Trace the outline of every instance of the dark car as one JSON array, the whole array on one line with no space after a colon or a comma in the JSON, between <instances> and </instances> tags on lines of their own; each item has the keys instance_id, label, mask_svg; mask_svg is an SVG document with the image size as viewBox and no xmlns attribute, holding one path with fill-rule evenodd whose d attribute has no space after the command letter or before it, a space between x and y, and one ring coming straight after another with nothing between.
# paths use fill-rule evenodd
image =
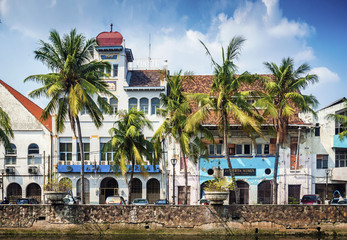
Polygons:
<instances>
[{"instance_id":1,"label":"dark car","mask_svg":"<svg viewBox=\"0 0 347 240\"><path fill-rule=\"evenodd\" d=\"M17 198L16 204L39 204L39 203L36 199L30 198L19 198L18 200Z\"/></svg>"},{"instance_id":2,"label":"dark car","mask_svg":"<svg viewBox=\"0 0 347 240\"><path fill-rule=\"evenodd\" d=\"M322 202L322 200L318 194L307 194L309 195L304 195L301 200L301 204L321 204Z\"/></svg>"},{"instance_id":3,"label":"dark car","mask_svg":"<svg viewBox=\"0 0 347 240\"><path fill-rule=\"evenodd\" d=\"M166 199L160 199L156 201L155 204L156 205L169 205L169 201Z\"/></svg>"},{"instance_id":4,"label":"dark car","mask_svg":"<svg viewBox=\"0 0 347 240\"><path fill-rule=\"evenodd\" d=\"M147 200L145 199L144 199L137 198L133 200L132 205L148 205L149 204Z\"/></svg>"}]
</instances>

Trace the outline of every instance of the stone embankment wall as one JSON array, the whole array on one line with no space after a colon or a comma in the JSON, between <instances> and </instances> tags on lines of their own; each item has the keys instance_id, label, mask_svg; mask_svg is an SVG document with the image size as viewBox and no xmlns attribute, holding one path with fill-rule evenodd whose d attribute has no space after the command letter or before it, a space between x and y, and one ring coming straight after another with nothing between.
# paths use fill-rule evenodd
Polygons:
<instances>
[{"instance_id":1,"label":"stone embankment wall","mask_svg":"<svg viewBox=\"0 0 347 240\"><path fill-rule=\"evenodd\" d=\"M118 234L139 233L210 234L295 234L299 233L310 234L328 234L347 235L347 206L321 205L241 205L219 206L134 206L80 205L72 206L30 205L0 205L0 234L21 232L47 234L61 233L72 234Z\"/></svg>"}]
</instances>

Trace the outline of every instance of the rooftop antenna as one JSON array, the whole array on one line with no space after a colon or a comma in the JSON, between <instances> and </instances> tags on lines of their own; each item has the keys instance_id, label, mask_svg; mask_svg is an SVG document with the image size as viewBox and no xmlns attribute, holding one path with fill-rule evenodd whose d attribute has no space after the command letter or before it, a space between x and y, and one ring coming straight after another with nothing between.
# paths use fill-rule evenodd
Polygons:
<instances>
[{"instance_id":1,"label":"rooftop antenna","mask_svg":"<svg viewBox=\"0 0 347 240\"><path fill-rule=\"evenodd\" d=\"M111 27L111 31L109 32L112 32L113 26L112 22L110 25Z\"/></svg>"},{"instance_id":2,"label":"rooftop antenna","mask_svg":"<svg viewBox=\"0 0 347 240\"><path fill-rule=\"evenodd\" d=\"M149 57L148 58L149 64L148 67L149 65L148 70L150 70L151 60L151 34L149 34Z\"/></svg>"}]
</instances>

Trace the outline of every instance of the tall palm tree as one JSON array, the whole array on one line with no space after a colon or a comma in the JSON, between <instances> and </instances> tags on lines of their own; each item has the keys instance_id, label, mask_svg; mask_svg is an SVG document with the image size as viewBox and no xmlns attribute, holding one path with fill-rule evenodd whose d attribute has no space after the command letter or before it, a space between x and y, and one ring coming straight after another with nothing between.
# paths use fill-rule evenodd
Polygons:
<instances>
[{"instance_id":1,"label":"tall palm tree","mask_svg":"<svg viewBox=\"0 0 347 240\"><path fill-rule=\"evenodd\" d=\"M83 109L85 109L97 128L102 125L103 118L102 111L98 108L98 104L103 111L109 111L110 107L107 103L101 96L113 96L107 89L107 83L100 77L105 76L104 72L104 68L110 68L109 64L97 61L91 61L92 57L90 51L96 43L96 39L91 39L87 40L82 34L78 34L74 28L70 33L60 37L59 33L55 30L50 32L49 42L39 41L40 48L34 52L36 59L48 66L52 73L44 74L32 75L26 78L25 81L35 81L43 85L29 94L29 96L34 97L44 96L50 99L41 116L42 119L47 119L49 115L56 114L55 123L57 132L60 133L64 131L65 127L65 121L69 119L71 128L75 138L77 129L77 133L80 151L81 167L81 203L85 204L84 189L84 154L81 129L79 115ZM96 99L97 103L93 100Z\"/></svg>"},{"instance_id":2,"label":"tall palm tree","mask_svg":"<svg viewBox=\"0 0 347 240\"><path fill-rule=\"evenodd\" d=\"M3 144L5 148L10 148L10 142L9 138L13 138L13 132L11 126L11 122L9 117L5 111L0 107L0 143L2 143Z\"/></svg>"},{"instance_id":3,"label":"tall palm tree","mask_svg":"<svg viewBox=\"0 0 347 240\"><path fill-rule=\"evenodd\" d=\"M279 158L279 150L281 145L286 142L288 122L290 117L296 114L297 111L307 112L311 112L315 114L312 107L316 107L318 103L317 99L311 95L305 95L301 93L309 84L318 82L318 76L314 74L305 74L310 71L310 66L307 64L302 64L296 70L294 67L294 60L291 58L283 58L280 66L279 67L274 63L265 62L264 64L273 76L273 78L269 78L265 86L266 94L259 102L260 105L265 108L264 114L272 116L274 128L276 132L276 151L274 167L273 184L273 204L277 204L278 185L277 182Z\"/></svg>"},{"instance_id":4,"label":"tall palm tree","mask_svg":"<svg viewBox=\"0 0 347 240\"><path fill-rule=\"evenodd\" d=\"M173 76L166 73L166 78L170 91L168 95L165 94L161 94L161 103L164 109L158 109L158 114L165 118L165 119L161 126L158 128L153 137L154 145L156 150L161 149L161 138L170 136L173 137L180 147L180 156L182 157L184 166L185 186L184 203L186 206L188 197L188 168L186 160L186 157L196 162L201 155L207 155L207 149L201 140L200 136L202 135L208 139L213 140L211 133L198 122L194 122L194 126L191 126L191 123L189 116L191 114L190 103L182 90L183 85L185 81L189 81L189 76L181 76L181 71ZM195 130L188 130L186 126L190 126Z\"/></svg>"},{"instance_id":5,"label":"tall palm tree","mask_svg":"<svg viewBox=\"0 0 347 240\"><path fill-rule=\"evenodd\" d=\"M128 202L130 205L132 184L135 165L140 165L142 173L147 173L143 165L146 165L144 157L153 164L153 151L154 153L153 145L150 141L146 140L142 132L143 132L144 128L148 128L152 131L152 125L143 112L139 111L135 108L131 108L129 112L123 111L118 112L117 115L121 118L115 122L115 127L111 128L110 131L111 139L109 143L114 151L114 169L117 170L120 168L121 173L128 185ZM131 165L129 183L127 179L127 171L128 173L127 165Z\"/></svg>"},{"instance_id":6,"label":"tall palm tree","mask_svg":"<svg viewBox=\"0 0 347 240\"><path fill-rule=\"evenodd\" d=\"M214 75L213 82L211 87L210 94L195 94L194 98L198 101L200 108L192 117L192 121L201 121L211 114L215 114L219 124L218 128L223 137L223 141L228 168L233 182L236 200L237 205L239 202L239 195L234 173L228 152L228 137L231 133L230 132L229 118L236 120L251 137L254 137L254 132L262 136L259 122L256 118L256 116L251 107L247 102L250 92L248 91L241 91L241 86L244 84L250 84L256 77L246 72L238 76L235 73L238 67L233 62L238 58L243 43L245 39L239 36L231 38L226 54L222 46L222 64L218 64L214 59L205 44L201 41L206 51L206 54L210 57L212 65L214 68Z\"/></svg>"}]
</instances>

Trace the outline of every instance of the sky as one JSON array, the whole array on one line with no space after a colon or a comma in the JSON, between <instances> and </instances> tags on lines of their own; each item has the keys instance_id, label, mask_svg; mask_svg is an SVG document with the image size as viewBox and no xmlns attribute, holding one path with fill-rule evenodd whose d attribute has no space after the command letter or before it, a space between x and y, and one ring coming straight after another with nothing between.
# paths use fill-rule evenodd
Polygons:
<instances>
[{"instance_id":1,"label":"sky","mask_svg":"<svg viewBox=\"0 0 347 240\"><path fill-rule=\"evenodd\" d=\"M34 59L34 52L38 47L39 40L48 41L49 32L54 28L61 34L67 33L74 28L88 38L94 38L103 31L110 31L110 24L123 35L127 48L131 48L135 58L147 58L149 54L149 34L151 39L151 58L168 59L168 67L171 73L189 71L195 74L213 74L211 63L199 41L204 42L217 62L221 62L221 46L226 48L232 37L239 35L246 39L241 54L236 62L240 74L245 71L261 74L269 73L263 62L275 62L278 66L284 57L293 57L296 67L307 62L311 67L311 73L318 74L319 82L306 88L304 93L316 95L322 108L346 95L347 79L344 72L347 67L347 0L200 0L78 0L0 0L0 78L26 96L31 91L39 87L36 83L22 81L29 75L50 72L40 61ZM44 107L47 101L43 99L33 99L39 106Z\"/></svg>"}]
</instances>

